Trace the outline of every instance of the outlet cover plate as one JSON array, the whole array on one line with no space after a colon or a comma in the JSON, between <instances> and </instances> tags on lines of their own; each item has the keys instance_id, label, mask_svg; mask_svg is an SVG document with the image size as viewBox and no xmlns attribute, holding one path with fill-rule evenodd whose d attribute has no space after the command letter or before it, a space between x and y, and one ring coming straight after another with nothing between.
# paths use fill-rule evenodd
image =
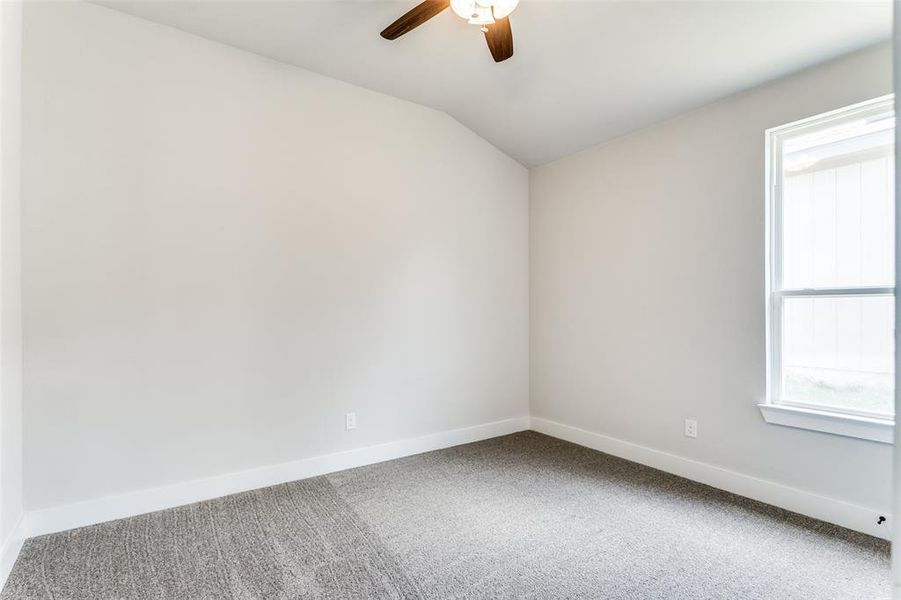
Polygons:
<instances>
[{"instance_id":1,"label":"outlet cover plate","mask_svg":"<svg viewBox=\"0 0 901 600\"><path fill-rule=\"evenodd\" d=\"M686 437L693 438L698 438L698 428L697 421L693 419L686 419L684 433Z\"/></svg>"}]
</instances>

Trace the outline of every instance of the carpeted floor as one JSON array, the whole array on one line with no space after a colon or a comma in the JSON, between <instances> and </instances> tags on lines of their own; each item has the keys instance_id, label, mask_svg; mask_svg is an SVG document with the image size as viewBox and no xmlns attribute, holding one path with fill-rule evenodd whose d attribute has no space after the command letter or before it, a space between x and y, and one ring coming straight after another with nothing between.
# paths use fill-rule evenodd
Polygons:
<instances>
[{"instance_id":1,"label":"carpeted floor","mask_svg":"<svg viewBox=\"0 0 901 600\"><path fill-rule=\"evenodd\" d=\"M818 522L533 432L526 432L90 527L28 540L0 599L108 600L141 599L228 599L505 598L643 600L715 599L734 600L875 600L890 597L889 546L883 541Z\"/></svg>"}]
</instances>

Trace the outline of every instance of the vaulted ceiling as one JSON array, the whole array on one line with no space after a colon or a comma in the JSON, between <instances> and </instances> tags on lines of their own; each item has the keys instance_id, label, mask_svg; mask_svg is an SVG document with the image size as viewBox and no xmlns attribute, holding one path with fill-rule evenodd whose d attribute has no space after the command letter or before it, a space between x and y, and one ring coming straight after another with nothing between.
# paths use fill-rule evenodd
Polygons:
<instances>
[{"instance_id":1,"label":"vaulted ceiling","mask_svg":"<svg viewBox=\"0 0 901 600\"><path fill-rule=\"evenodd\" d=\"M480 31L447 10L419 28L393 42L381 38L378 32L417 2L371 2L256 0L234 1L185 0L151 1L101 1L109 7L355 84L444 111L527 166L539 165L771 79L891 38L891 2L743 1L523 1L511 17L516 54L504 63L494 64Z\"/></svg>"}]
</instances>

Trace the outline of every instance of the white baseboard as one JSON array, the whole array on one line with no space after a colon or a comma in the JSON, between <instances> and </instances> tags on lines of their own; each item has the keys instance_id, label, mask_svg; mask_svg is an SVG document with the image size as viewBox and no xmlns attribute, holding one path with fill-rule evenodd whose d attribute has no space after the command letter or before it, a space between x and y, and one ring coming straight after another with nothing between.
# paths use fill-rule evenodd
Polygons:
<instances>
[{"instance_id":1,"label":"white baseboard","mask_svg":"<svg viewBox=\"0 0 901 600\"><path fill-rule=\"evenodd\" d=\"M46 534L156 511L237 493L343 470L522 431L529 429L529 416L515 418L370 446L212 477L28 512L26 532L28 537Z\"/></svg>"},{"instance_id":2,"label":"white baseboard","mask_svg":"<svg viewBox=\"0 0 901 600\"><path fill-rule=\"evenodd\" d=\"M532 430L597 450L733 493L850 529L885 539L890 539L891 516L875 509L857 505L733 471L720 467L545 419L533 416L530 420ZM879 514L885 514L887 521L881 525L876 524Z\"/></svg>"},{"instance_id":3,"label":"white baseboard","mask_svg":"<svg viewBox=\"0 0 901 600\"><path fill-rule=\"evenodd\" d=\"M529 429L607 453L740 495L851 529L886 539L890 538L890 514L886 524L876 525L878 510L849 503L651 448L537 417L522 416L515 418L329 454L218 476L28 512L0 549L0 583L5 581L25 538L56 532L165 509L255 489L486 439Z\"/></svg>"},{"instance_id":4,"label":"white baseboard","mask_svg":"<svg viewBox=\"0 0 901 600\"><path fill-rule=\"evenodd\" d=\"M22 515L17 522L10 533L0 546L0 590L2 590L20 552L26 537L26 522L25 515Z\"/></svg>"}]
</instances>

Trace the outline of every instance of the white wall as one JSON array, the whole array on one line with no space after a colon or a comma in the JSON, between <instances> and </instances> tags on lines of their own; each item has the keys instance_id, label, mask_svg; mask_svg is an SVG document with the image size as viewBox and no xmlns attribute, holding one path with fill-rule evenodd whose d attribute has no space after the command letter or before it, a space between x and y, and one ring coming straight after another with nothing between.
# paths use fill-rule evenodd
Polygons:
<instances>
[{"instance_id":1,"label":"white wall","mask_svg":"<svg viewBox=\"0 0 901 600\"><path fill-rule=\"evenodd\" d=\"M888 445L765 424L756 405L765 399L764 129L892 92L890 47L881 46L738 95L672 120L531 171L531 411L536 416L881 511L891 509L891 449ZM683 419L698 419L699 439L683 437Z\"/></svg>"},{"instance_id":2,"label":"white wall","mask_svg":"<svg viewBox=\"0 0 901 600\"><path fill-rule=\"evenodd\" d=\"M25 323L26 507L35 509L528 414L528 175L525 169L444 114L91 5L36 3L26 5L23 136L23 254ZM359 430L344 432L344 412L357 411Z\"/></svg>"},{"instance_id":3,"label":"white wall","mask_svg":"<svg viewBox=\"0 0 901 600\"><path fill-rule=\"evenodd\" d=\"M20 266L20 122L22 35L22 6L20 2L0 2L0 545L0 584L4 580L21 543L22 530L16 530L23 515L22 332Z\"/></svg>"}]
</instances>

